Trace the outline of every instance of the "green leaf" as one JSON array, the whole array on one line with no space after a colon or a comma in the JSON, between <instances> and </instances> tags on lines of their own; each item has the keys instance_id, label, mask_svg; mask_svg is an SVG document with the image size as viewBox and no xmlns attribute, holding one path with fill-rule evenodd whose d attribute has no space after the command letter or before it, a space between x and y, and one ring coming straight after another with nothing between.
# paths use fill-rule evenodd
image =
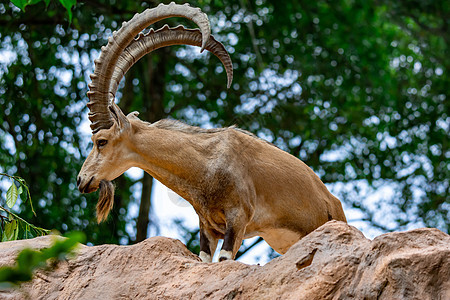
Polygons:
<instances>
[{"instance_id":1,"label":"green leaf","mask_svg":"<svg viewBox=\"0 0 450 300\"><path fill-rule=\"evenodd\" d=\"M16 225L14 229L14 239L12 240L18 240L19 229L18 222L15 220L13 221L17 224Z\"/></svg>"},{"instance_id":2,"label":"green leaf","mask_svg":"<svg viewBox=\"0 0 450 300\"><path fill-rule=\"evenodd\" d=\"M68 13L69 17L69 22L71 22L72 18L72 14L71 10L74 5L76 5L76 0L59 0L61 4L65 7Z\"/></svg>"},{"instance_id":3,"label":"green leaf","mask_svg":"<svg viewBox=\"0 0 450 300\"><path fill-rule=\"evenodd\" d=\"M6 195L6 199L7 199L6 203L9 208L12 208L16 202L19 194L18 190L14 182L13 182L9 189L8 190Z\"/></svg>"},{"instance_id":4,"label":"green leaf","mask_svg":"<svg viewBox=\"0 0 450 300\"><path fill-rule=\"evenodd\" d=\"M18 193L20 196L23 192L23 188L21 184L18 189Z\"/></svg>"},{"instance_id":5,"label":"green leaf","mask_svg":"<svg viewBox=\"0 0 450 300\"><path fill-rule=\"evenodd\" d=\"M18 224L16 220L14 220L10 222L5 223L4 230L2 238L2 242L6 241L10 241L14 240L18 233Z\"/></svg>"},{"instance_id":6,"label":"green leaf","mask_svg":"<svg viewBox=\"0 0 450 300\"><path fill-rule=\"evenodd\" d=\"M28 0L11 0L11 1L15 6L19 8L23 11L24 11L26 6L28 5L30 1Z\"/></svg>"}]
</instances>

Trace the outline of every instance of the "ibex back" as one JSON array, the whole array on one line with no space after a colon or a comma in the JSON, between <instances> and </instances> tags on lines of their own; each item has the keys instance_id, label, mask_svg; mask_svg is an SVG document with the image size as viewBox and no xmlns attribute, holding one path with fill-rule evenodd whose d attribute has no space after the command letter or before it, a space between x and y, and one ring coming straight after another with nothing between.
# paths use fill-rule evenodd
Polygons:
<instances>
[{"instance_id":1,"label":"ibex back","mask_svg":"<svg viewBox=\"0 0 450 300\"><path fill-rule=\"evenodd\" d=\"M346 221L340 201L332 195L314 172L300 160L248 132L237 128L203 129L171 120L162 120L152 124L139 120L135 111L126 117L114 102L114 96L121 78L134 62L147 53L164 46L182 44L201 46L215 54L224 64L230 85L232 77L232 65L228 54L222 45L211 36L207 17L200 10L184 5L177 5L172 3L138 13L129 23L125 23L104 48L96 65L90 86L89 117L92 123L94 147L82 167L77 181L80 192L89 193L101 188L97 212L99 222L106 218L113 204L113 187L110 182L131 167L139 167L170 188L192 204L199 217L200 229L200 258L206 262L210 262L217 246L218 239L225 239L218 260L234 259L243 239L258 236L263 237L272 248L283 255L299 239L331 219ZM180 27L172 29L165 27L133 39L141 30L157 21L172 16L181 16L189 18L198 24L201 30L191 30Z\"/></svg>"}]
</instances>

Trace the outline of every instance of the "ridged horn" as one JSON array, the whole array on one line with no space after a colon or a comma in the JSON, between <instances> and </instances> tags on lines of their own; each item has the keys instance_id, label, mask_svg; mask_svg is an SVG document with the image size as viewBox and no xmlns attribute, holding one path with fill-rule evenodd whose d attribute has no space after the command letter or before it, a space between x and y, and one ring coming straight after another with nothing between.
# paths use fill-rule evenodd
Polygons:
<instances>
[{"instance_id":1,"label":"ridged horn","mask_svg":"<svg viewBox=\"0 0 450 300\"><path fill-rule=\"evenodd\" d=\"M170 28L167 24L163 27L155 31L152 29L146 34L140 33L137 39L133 40L127 48L126 47L118 60L113 74L109 91L114 97L117 91L119 83L128 70L141 58L145 55L157 49L168 46L177 45L183 45L202 46L202 34L200 30L196 29L187 29L181 25L175 28ZM227 74L227 87L229 88L232 82L233 74L232 62L230 57L224 46L211 35L204 48L218 57L224 66Z\"/></svg>"},{"instance_id":2,"label":"ridged horn","mask_svg":"<svg viewBox=\"0 0 450 300\"><path fill-rule=\"evenodd\" d=\"M158 21L171 17L184 17L193 21L198 25L202 33L202 52L205 48L210 36L210 27L208 18L200 9L191 7L187 4L182 5L178 5L173 2L167 5L160 4L156 8L148 9L141 13L136 15L128 22L124 22L121 28L110 37L106 46L102 47L100 57L95 61L95 68L94 72L91 76L92 81L89 85L90 90L88 93L89 101L87 105L90 111L89 116L91 123L91 128L94 134L101 129L106 129L111 127L113 123L108 108L111 96L109 90L111 79L118 59L126 47L133 41L135 36L148 26Z\"/></svg>"}]
</instances>

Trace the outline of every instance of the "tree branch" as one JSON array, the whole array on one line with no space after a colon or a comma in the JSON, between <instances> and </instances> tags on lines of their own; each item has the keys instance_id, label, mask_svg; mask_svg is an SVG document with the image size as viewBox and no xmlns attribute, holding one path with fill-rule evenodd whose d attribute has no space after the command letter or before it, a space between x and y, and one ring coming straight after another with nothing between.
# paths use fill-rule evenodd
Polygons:
<instances>
[{"instance_id":1,"label":"tree branch","mask_svg":"<svg viewBox=\"0 0 450 300\"><path fill-rule=\"evenodd\" d=\"M256 42L256 37L255 30L253 24L253 20L250 20L250 22L246 23L248 28L251 39L252 45L256 56L256 60L259 71L262 71L264 67L261 55L258 46ZM247 12L247 8L245 2L244 4L244 0L239 0L240 4L242 8Z\"/></svg>"},{"instance_id":2,"label":"tree branch","mask_svg":"<svg viewBox=\"0 0 450 300\"><path fill-rule=\"evenodd\" d=\"M240 257L246 253L254 247L263 241L263 238L259 237L257 240L245 249L242 251L238 251L238 253L237 253L235 258L236 260Z\"/></svg>"}]
</instances>

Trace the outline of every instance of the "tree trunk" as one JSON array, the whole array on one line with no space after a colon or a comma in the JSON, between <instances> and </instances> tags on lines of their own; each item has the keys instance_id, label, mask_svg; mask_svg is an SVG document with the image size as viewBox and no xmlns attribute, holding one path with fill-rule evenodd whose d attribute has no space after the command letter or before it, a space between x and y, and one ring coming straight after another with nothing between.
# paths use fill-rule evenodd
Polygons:
<instances>
[{"instance_id":1,"label":"tree trunk","mask_svg":"<svg viewBox=\"0 0 450 300\"><path fill-rule=\"evenodd\" d=\"M152 190L153 178L148 174L144 172L144 175L142 179L142 190L140 204L139 213L137 221L136 243L142 241L147 238L148 230L149 219L149 215L151 203L151 194Z\"/></svg>"},{"instance_id":2,"label":"tree trunk","mask_svg":"<svg viewBox=\"0 0 450 300\"><path fill-rule=\"evenodd\" d=\"M142 107L143 119L152 123L164 117L163 103L165 86L164 80L166 71L166 63L169 49L162 49L158 51L158 57L155 58L150 55L143 57L138 70L141 84L143 99ZM149 217L151 205L151 198L153 178L149 175L145 173L142 180L142 192L138 218L137 221L136 243L141 241L147 238L148 232Z\"/></svg>"}]
</instances>

